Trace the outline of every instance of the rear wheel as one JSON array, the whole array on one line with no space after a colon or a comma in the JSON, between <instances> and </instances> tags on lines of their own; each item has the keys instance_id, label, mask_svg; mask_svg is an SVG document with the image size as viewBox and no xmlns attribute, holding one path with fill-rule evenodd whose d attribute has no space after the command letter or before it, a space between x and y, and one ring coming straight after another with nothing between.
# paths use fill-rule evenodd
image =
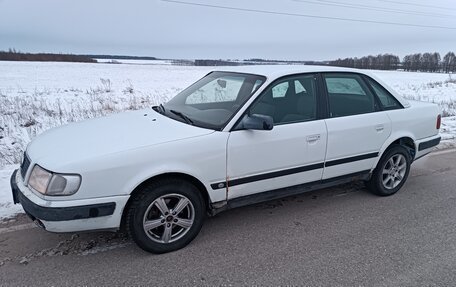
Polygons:
<instances>
[{"instance_id":1,"label":"rear wheel","mask_svg":"<svg viewBox=\"0 0 456 287\"><path fill-rule=\"evenodd\" d=\"M407 149L399 145L394 145L386 151L380 160L370 180L365 184L371 192L377 195L384 196L388 196L394 194L402 187L406 180L410 171L411 157Z\"/></svg>"},{"instance_id":2,"label":"rear wheel","mask_svg":"<svg viewBox=\"0 0 456 287\"><path fill-rule=\"evenodd\" d=\"M127 214L127 219L128 229L134 241L143 249L149 252L156 253L163 253L173 251L182 248L191 242L198 234L202 226L205 215L205 206L203 198L199 190L191 183L178 179L164 179L153 183L145 187L134 197Z\"/></svg>"}]
</instances>

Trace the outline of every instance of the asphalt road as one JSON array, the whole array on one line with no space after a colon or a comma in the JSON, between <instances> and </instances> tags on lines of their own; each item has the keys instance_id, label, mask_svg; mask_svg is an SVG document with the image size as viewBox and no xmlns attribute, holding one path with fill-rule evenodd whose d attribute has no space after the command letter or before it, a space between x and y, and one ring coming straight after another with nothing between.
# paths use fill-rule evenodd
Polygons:
<instances>
[{"instance_id":1,"label":"asphalt road","mask_svg":"<svg viewBox=\"0 0 456 287\"><path fill-rule=\"evenodd\" d=\"M404 188L394 196L382 198L369 194L359 183L313 192L298 196L229 211L207 220L199 236L186 248L169 254L153 255L142 251L129 240L110 233L80 234L52 234L34 227L24 216L0 224L0 285L28 285L32 286L53 285L277 285L295 285L330 286L344 285L373 286L448 286L456 284L456 151L445 151L421 159L413 164L411 174Z\"/></svg>"}]
</instances>

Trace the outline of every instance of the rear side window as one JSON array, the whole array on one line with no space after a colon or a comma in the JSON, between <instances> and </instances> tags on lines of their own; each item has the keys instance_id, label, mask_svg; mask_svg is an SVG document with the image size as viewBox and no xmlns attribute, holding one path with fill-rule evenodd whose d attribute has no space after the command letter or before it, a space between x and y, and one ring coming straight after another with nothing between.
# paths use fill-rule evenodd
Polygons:
<instances>
[{"instance_id":1,"label":"rear side window","mask_svg":"<svg viewBox=\"0 0 456 287\"><path fill-rule=\"evenodd\" d=\"M360 76L355 74L336 73L332 74L326 74L324 77L329 99L329 105L330 117L337 117L361 114L373 112L377 110L374 97L368 87Z\"/></svg>"},{"instance_id":2,"label":"rear side window","mask_svg":"<svg viewBox=\"0 0 456 287\"><path fill-rule=\"evenodd\" d=\"M380 101L381 105L382 105L383 109L387 110L398 109L403 108L400 104L388 91L375 81L369 78L368 77L368 82L371 86L376 95Z\"/></svg>"},{"instance_id":3,"label":"rear side window","mask_svg":"<svg viewBox=\"0 0 456 287\"><path fill-rule=\"evenodd\" d=\"M360 95L365 96L367 92L365 92L356 78L340 77L327 77L326 80L327 87L328 91L328 93L335 94L341 94Z\"/></svg>"},{"instance_id":4,"label":"rear side window","mask_svg":"<svg viewBox=\"0 0 456 287\"><path fill-rule=\"evenodd\" d=\"M294 82L295 88L295 92L296 94L303 93L307 93L306 89L303 86L300 81L296 80Z\"/></svg>"}]
</instances>

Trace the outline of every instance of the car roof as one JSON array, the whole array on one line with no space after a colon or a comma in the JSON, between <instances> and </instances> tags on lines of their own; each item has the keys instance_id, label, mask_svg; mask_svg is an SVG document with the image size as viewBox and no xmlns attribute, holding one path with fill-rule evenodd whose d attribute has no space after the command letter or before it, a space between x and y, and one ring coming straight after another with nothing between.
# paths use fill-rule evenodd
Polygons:
<instances>
[{"instance_id":1,"label":"car roof","mask_svg":"<svg viewBox=\"0 0 456 287\"><path fill-rule=\"evenodd\" d=\"M330 72L349 72L360 73L370 75L370 73L367 73L363 70L347 68L328 66L301 65L248 65L246 66L242 66L220 67L213 70L216 71L234 72L254 74L265 76L271 80L284 76L292 74L305 73Z\"/></svg>"}]
</instances>

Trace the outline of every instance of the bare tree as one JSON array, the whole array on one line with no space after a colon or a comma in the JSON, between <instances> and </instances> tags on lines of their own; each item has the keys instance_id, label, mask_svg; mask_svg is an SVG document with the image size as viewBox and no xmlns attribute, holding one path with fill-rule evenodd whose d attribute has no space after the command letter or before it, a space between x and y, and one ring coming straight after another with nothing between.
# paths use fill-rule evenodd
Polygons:
<instances>
[{"instance_id":1,"label":"bare tree","mask_svg":"<svg viewBox=\"0 0 456 287\"><path fill-rule=\"evenodd\" d=\"M456 69L456 57L454 53L452 52L448 52L444 57L442 62L442 66L445 73L452 72L454 72Z\"/></svg>"}]
</instances>

